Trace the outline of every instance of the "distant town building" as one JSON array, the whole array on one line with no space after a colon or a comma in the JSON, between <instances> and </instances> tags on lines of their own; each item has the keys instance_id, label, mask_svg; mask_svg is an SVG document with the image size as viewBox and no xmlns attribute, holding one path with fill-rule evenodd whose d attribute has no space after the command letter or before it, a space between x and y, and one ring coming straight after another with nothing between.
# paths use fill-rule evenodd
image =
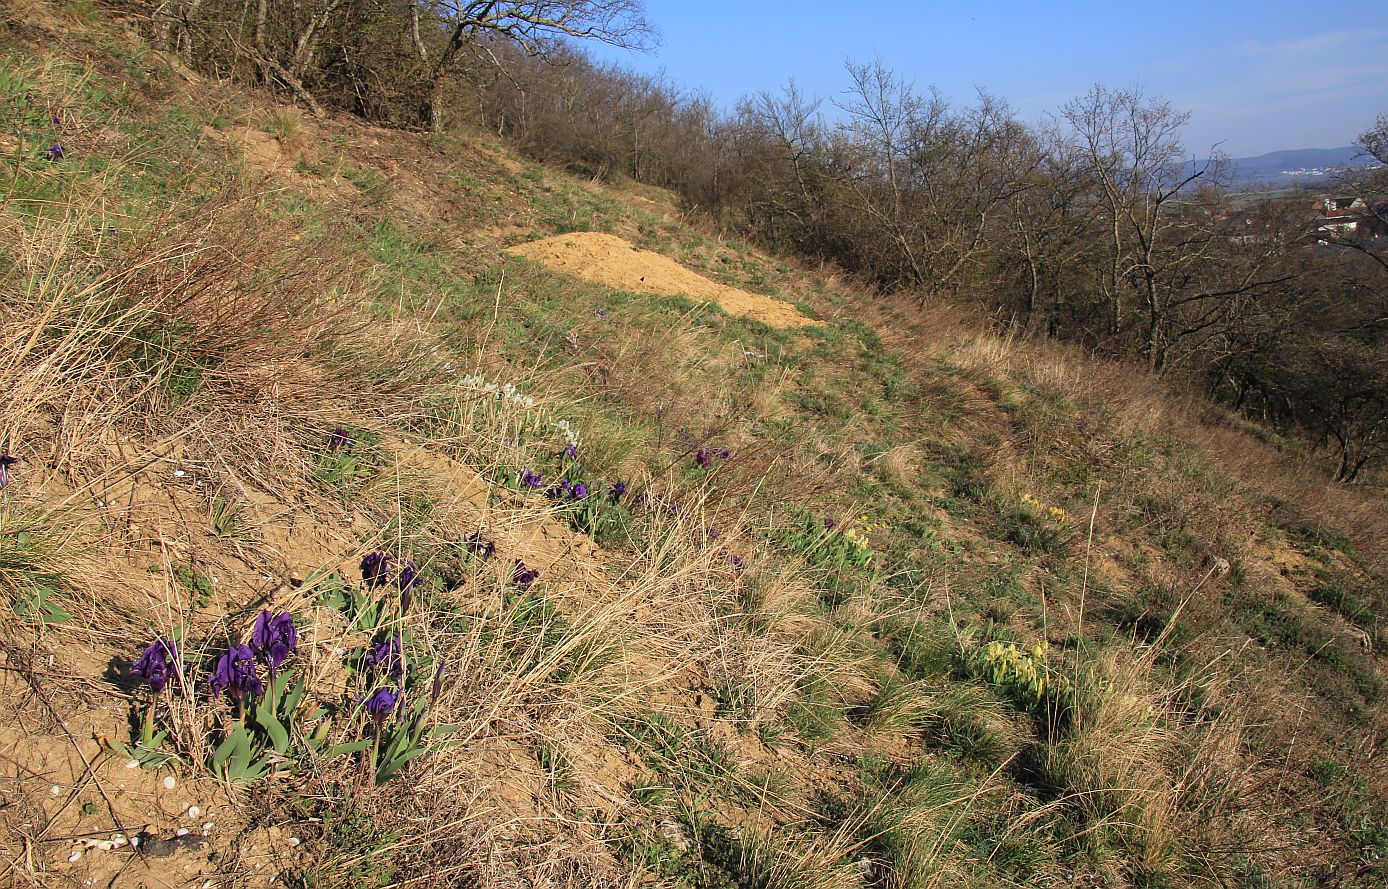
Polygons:
<instances>
[{"instance_id":1,"label":"distant town building","mask_svg":"<svg viewBox=\"0 0 1388 889\"><path fill-rule=\"evenodd\" d=\"M1351 239L1372 241L1388 237L1388 203L1378 201L1371 207L1362 196L1344 195L1322 196L1315 205L1316 214L1312 238L1318 246L1329 246Z\"/></svg>"}]
</instances>

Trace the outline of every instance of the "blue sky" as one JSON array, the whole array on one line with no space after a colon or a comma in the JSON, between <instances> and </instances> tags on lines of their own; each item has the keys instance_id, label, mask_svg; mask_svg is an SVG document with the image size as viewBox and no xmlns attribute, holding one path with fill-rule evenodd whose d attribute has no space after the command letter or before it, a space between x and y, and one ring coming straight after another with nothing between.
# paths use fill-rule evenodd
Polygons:
<instances>
[{"instance_id":1,"label":"blue sky","mask_svg":"<svg viewBox=\"0 0 1388 889\"><path fill-rule=\"evenodd\" d=\"M832 100L846 87L843 60L869 61L876 55L923 90L933 84L951 101L966 103L980 86L1010 103L1024 119L1039 119L1097 82L1113 87L1141 87L1146 94L1165 97L1192 116L1184 138L1191 154L1200 154L1217 142L1231 156L1246 156L1279 149L1346 146L1388 108L1388 3L1229 2L1225 0L1124 2L1004 0L981 4L879 0L875 3L700 0L645 0L649 19L661 32L662 44L649 54L594 47L598 55L650 74L662 71L683 88L707 90L723 107L731 107L738 97L762 88L779 88L792 76L804 90Z\"/></svg>"}]
</instances>

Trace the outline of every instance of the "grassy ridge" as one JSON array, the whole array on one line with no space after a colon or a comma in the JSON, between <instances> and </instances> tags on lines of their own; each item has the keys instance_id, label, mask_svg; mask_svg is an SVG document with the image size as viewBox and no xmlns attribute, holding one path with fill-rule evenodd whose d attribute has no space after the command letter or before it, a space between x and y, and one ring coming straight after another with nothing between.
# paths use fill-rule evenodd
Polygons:
<instances>
[{"instance_id":1,"label":"grassy ridge","mask_svg":"<svg viewBox=\"0 0 1388 889\"><path fill-rule=\"evenodd\" d=\"M429 883L809 887L975 885L1374 885L1385 878L1382 500L1308 480L1290 457L1122 367L1094 364L1058 347L995 339L943 307L920 314L686 226L661 194L604 189L508 158L504 146L464 133L432 140L336 120L320 124L182 71L88 10L38 5L0 30L4 148L0 449L21 458L0 498L0 578L7 713L36 696L91 734L127 737L126 712L152 700L130 680L128 665L152 634L181 632L190 676L266 608L289 610L306 629L298 661L339 742L373 738L357 651L398 632L413 664L448 665L429 719L452 729L393 781L356 753L330 760L300 746L277 780L238 790L205 778L208 741L235 712L206 695L153 699L182 783L217 796L231 826L193 866L200 874L248 886L272 870L299 886ZM724 282L798 303L829 323L792 334L694 304L581 284L504 255L500 248L560 231L609 230ZM32 765L23 753L3 852L29 882L80 878L101 856L24 855L37 839L160 821L150 810ZM424 576L411 604L357 582L357 562L373 550L412 560ZM109 745L73 740L107 783L122 770ZM545 494L560 477L593 486L593 500ZM724 448L731 456L702 467L696 453ZM519 583L515 560L541 573Z\"/></svg>"}]
</instances>

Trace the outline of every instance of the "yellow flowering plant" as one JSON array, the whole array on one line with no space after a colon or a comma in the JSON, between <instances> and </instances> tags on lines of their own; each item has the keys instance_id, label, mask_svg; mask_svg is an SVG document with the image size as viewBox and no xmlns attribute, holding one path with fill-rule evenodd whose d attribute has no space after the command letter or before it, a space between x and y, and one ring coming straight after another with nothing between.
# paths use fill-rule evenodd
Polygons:
<instances>
[{"instance_id":1,"label":"yellow flowering plant","mask_svg":"<svg viewBox=\"0 0 1388 889\"><path fill-rule=\"evenodd\" d=\"M974 650L965 660L970 673L1004 689L1027 709L1036 712L1053 712L1066 706L1074 688L1071 681L1054 670L1046 661L1050 643L1042 641L1026 647L1017 642L994 639Z\"/></svg>"}]
</instances>

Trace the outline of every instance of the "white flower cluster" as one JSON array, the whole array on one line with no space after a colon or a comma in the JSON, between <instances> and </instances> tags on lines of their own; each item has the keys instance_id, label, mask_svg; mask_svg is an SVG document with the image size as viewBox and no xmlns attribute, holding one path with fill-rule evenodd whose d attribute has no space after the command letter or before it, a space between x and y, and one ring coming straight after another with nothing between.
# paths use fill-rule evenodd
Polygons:
<instances>
[{"instance_id":1,"label":"white flower cluster","mask_svg":"<svg viewBox=\"0 0 1388 889\"><path fill-rule=\"evenodd\" d=\"M552 427L558 430L568 444L578 448L579 442L579 438L578 434L573 428L569 421L564 419L559 419L552 421Z\"/></svg>"},{"instance_id":2,"label":"white flower cluster","mask_svg":"<svg viewBox=\"0 0 1388 889\"><path fill-rule=\"evenodd\" d=\"M480 375L473 374L464 377L459 381L463 387L502 399L507 400L523 408L531 409L535 407L537 403L534 397L521 393L514 384L509 383L501 384L490 382Z\"/></svg>"}]
</instances>

